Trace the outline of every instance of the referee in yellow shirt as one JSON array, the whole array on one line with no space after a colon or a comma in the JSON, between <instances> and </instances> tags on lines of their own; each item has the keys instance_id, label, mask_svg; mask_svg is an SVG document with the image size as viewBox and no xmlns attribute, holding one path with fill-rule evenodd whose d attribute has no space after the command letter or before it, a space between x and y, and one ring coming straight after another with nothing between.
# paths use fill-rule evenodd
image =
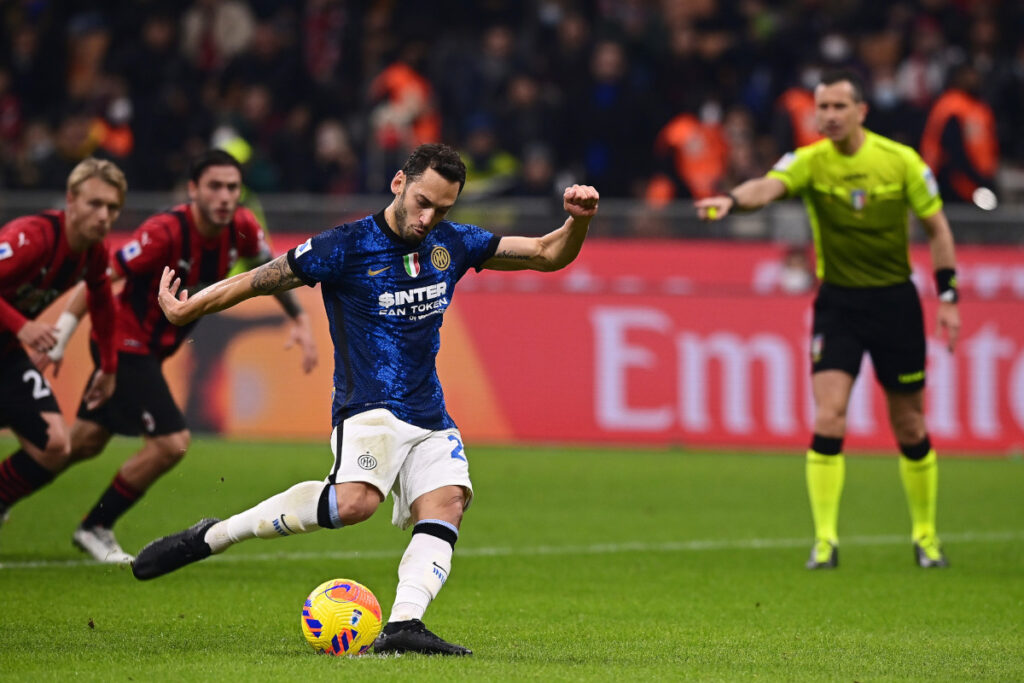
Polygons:
<instances>
[{"instance_id":1,"label":"referee in yellow shirt","mask_svg":"<svg viewBox=\"0 0 1024 683\"><path fill-rule=\"evenodd\" d=\"M850 70L827 73L815 90L816 121L824 139L784 155L766 176L742 183L727 194L695 202L699 218L716 221L732 211L754 210L782 197L802 197L812 226L820 286L815 301L811 349L813 394L815 406L814 432L806 462L807 483L816 539L806 566L811 569L838 567L837 521L845 468L842 452L848 403L864 352L869 352L877 377L885 392L892 429L901 452L900 471L910 510L915 562L925 568L948 566L936 532L937 464L923 416L926 345L921 303L911 277L908 247L908 208L916 214L927 233L939 296L938 329L953 352L959 334L954 241L932 173L915 150L863 128L867 111L862 80Z\"/></svg>"}]
</instances>

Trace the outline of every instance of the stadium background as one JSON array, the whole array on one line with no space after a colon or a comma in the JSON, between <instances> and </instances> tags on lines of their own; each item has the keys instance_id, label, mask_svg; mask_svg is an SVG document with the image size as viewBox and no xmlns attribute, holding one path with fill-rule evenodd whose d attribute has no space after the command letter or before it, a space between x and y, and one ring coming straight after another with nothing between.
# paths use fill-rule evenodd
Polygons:
<instances>
[{"instance_id":1,"label":"stadium background","mask_svg":"<svg viewBox=\"0 0 1024 683\"><path fill-rule=\"evenodd\" d=\"M968 453L1016 453L1024 443L1024 323L1017 314L1024 291L1024 266L1020 262L1024 144L1013 128L1024 116L1024 11L1017 3L938 0L887 3L884 10L869 2L554 2L247 2L202 0L195 2L14 2L3 4L0 81L0 219L60 205L66 172L88 153L112 158L127 170L131 190L115 244L147 215L181 200L187 158L211 144L226 147L246 164L247 201L265 220L278 253L326 227L379 210L389 198L379 193L411 145L441 138L464 151L471 177L452 219L479 224L505 234L539 234L561 223L560 188L571 182L594 183L604 197L593 235L576 264L555 275L485 273L465 278L446 321L440 369L453 415L469 441L603 442L794 448L805 445L810 419L805 350L809 293L798 269L806 267L808 226L798 203L716 223L698 224L688 200L763 173L793 142L793 126L781 105L785 94L823 66L852 65L868 76L871 128L918 147L928 113L956 65L969 63L982 75L980 97L994 112L1000 159L993 183L1000 205L991 212L945 195L959 248L966 329L956 356L930 351L929 425L943 448ZM192 342L170 362L172 383L194 429L228 436L324 439L329 427L330 343L323 317L314 314L322 364L309 378L298 372L298 356L281 353L285 322L274 302L255 301L201 323ZM850 411L850 448L891 449L881 396L863 381ZM695 128L687 146L698 173L679 172L659 151L659 130L680 115ZM55 385L62 405L70 414L89 368L81 332ZM919 243L913 252L917 283L931 299L928 252ZM306 308L318 310L318 294L303 290ZM672 192L654 191L667 176Z\"/></svg>"}]
</instances>

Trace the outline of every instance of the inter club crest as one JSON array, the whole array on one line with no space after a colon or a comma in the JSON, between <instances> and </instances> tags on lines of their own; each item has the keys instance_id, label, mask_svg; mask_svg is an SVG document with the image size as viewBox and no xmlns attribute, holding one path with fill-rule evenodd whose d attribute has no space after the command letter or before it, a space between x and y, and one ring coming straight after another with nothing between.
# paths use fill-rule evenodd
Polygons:
<instances>
[{"instance_id":1,"label":"inter club crest","mask_svg":"<svg viewBox=\"0 0 1024 683\"><path fill-rule=\"evenodd\" d=\"M433 247L430 256L431 263L435 269L442 271L446 270L449 266L451 262L451 255L445 247L439 245Z\"/></svg>"}]
</instances>

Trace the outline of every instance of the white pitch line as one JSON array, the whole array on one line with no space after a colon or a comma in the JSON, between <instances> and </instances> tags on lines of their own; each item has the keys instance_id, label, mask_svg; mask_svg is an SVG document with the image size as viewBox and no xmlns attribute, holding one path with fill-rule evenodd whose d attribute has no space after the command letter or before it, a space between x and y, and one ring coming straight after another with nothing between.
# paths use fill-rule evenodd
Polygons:
<instances>
[{"instance_id":1,"label":"white pitch line","mask_svg":"<svg viewBox=\"0 0 1024 683\"><path fill-rule=\"evenodd\" d=\"M597 555L644 552L652 553L801 548L809 544L808 538L755 538L751 539L717 539L654 543L611 543L580 545L550 545L527 547L505 547L459 548L455 554L460 558L484 557ZM228 554L214 557L209 561L235 563L326 560L386 559L401 557L405 549L376 551L314 551L249 554ZM943 541L949 543L998 543L1024 540L1024 531L1003 531L999 532L955 532L942 534ZM28 561L0 562L0 570L52 568L67 568L103 565L93 560L40 560ZM910 541L905 535L843 536L842 546L884 546L905 544Z\"/></svg>"}]
</instances>

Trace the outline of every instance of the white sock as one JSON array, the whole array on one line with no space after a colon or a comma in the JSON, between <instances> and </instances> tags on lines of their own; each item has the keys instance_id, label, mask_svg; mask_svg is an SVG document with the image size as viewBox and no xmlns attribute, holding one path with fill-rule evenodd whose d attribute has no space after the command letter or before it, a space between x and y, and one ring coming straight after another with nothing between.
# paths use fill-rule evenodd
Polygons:
<instances>
[{"instance_id":1,"label":"white sock","mask_svg":"<svg viewBox=\"0 0 1024 683\"><path fill-rule=\"evenodd\" d=\"M252 538L272 538L310 532L321 528L317 522L317 511L320 498L326 484L322 481L310 481L297 484L284 492L267 499L252 508L213 525L205 534L204 541L210 546L213 553L219 553L235 543Z\"/></svg>"},{"instance_id":2,"label":"white sock","mask_svg":"<svg viewBox=\"0 0 1024 683\"><path fill-rule=\"evenodd\" d=\"M398 567L399 581L396 592L395 600L389 620L391 622L422 618L428 605L437 595L450 574L454 541L445 540L429 533L414 533ZM457 537L457 530L453 525L437 520L425 520L420 523L443 524Z\"/></svg>"}]
</instances>

